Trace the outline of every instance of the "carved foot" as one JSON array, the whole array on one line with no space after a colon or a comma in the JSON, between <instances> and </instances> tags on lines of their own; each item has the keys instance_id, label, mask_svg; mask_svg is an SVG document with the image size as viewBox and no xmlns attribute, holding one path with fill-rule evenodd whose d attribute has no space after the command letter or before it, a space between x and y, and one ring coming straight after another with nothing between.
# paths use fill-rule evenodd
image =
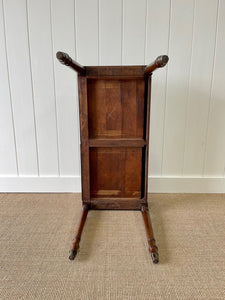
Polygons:
<instances>
[{"instance_id":1,"label":"carved foot","mask_svg":"<svg viewBox=\"0 0 225 300\"><path fill-rule=\"evenodd\" d=\"M157 264L159 261L159 257L158 252L155 252L151 253L152 260L154 264Z\"/></svg>"},{"instance_id":2,"label":"carved foot","mask_svg":"<svg viewBox=\"0 0 225 300\"><path fill-rule=\"evenodd\" d=\"M76 236L73 240L73 241L69 254L70 252L69 258L70 260L74 260L78 252L79 248L80 237Z\"/></svg>"},{"instance_id":3,"label":"carved foot","mask_svg":"<svg viewBox=\"0 0 225 300\"><path fill-rule=\"evenodd\" d=\"M77 254L77 250L75 249L71 249L70 252L69 258L70 260L74 260Z\"/></svg>"},{"instance_id":4,"label":"carved foot","mask_svg":"<svg viewBox=\"0 0 225 300\"><path fill-rule=\"evenodd\" d=\"M151 255L153 263L156 264L160 261L159 260L158 248L155 243L155 239L148 239L149 251Z\"/></svg>"}]
</instances>

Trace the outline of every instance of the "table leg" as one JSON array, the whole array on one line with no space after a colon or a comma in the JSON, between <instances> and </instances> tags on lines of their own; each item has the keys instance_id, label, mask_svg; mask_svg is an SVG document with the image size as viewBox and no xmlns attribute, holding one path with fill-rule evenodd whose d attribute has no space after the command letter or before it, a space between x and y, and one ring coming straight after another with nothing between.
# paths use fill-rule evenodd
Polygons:
<instances>
[{"instance_id":1,"label":"table leg","mask_svg":"<svg viewBox=\"0 0 225 300\"><path fill-rule=\"evenodd\" d=\"M82 208L82 213L78 228L76 232L75 236L72 243L69 258L70 260L74 260L75 256L76 257L78 249L79 249L79 244L80 242L83 229L87 216L88 212L88 208L89 209L87 204L84 204Z\"/></svg>"},{"instance_id":2,"label":"table leg","mask_svg":"<svg viewBox=\"0 0 225 300\"><path fill-rule=\"evenodd\" d=\"M159 262L158 247L156 246L154 236L152 227L149 213L147 205L142 205L141 207L141 211L143 218L144 221L147 238L149 249L153 262L153 263L157 264Z\"/></svg>"}]
</instances>

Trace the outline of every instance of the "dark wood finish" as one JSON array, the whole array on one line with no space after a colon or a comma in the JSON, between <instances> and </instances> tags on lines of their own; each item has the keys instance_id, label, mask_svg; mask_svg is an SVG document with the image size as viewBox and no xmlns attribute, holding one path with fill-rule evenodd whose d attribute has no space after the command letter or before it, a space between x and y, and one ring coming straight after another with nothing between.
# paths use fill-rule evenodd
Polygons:
<instances>
[{"instance_id":1,"label":"dark wood finish","mask_svg":"<svg viewBox=\"0 0 225 300\"><path fill-rule=\"evenodd\" d=\"M79 100L79 104L80 124L81 146L80 144L81 152L81 170L82 192L82 197L83 203L88 204L90 204L90 176L89 155L88 134L88 117L87 96L87 80L86 78L82 76L78 76L78 80Z\"/></svg>"},{"instance_id":2,"label":"dark wood finish","mask_svg":"<svg viewBox=\"0 0 225 300\"><path fill-rule=\"evenodd\" d=\"M63 64L70 67L74 70L80 74L83 74L84 76L86 69L85 71L85 67L82 66L71 58L67 53L61 52L57 52L56 55L57 59Z\"/></svg>"},{"instance_id":3,"label":"dark wood finish","mask_svg":"<svg viewBox=\"0 0 225 300\"><path fill-rule=\"evenodd\" d=\"M153 262L153 263L157 264L159 262L158 247L156 246L154 236L151 222L147 205L142 205L141 207L141 211L145 227L147 238L149 249Z\"/></svg>"},{"instance_id":4,"label":"dark wood finish","mask_svg":"<svg viewBox=\"0 0 225 300\"><path fill-rule=\"evenodd\" d=\"M150 74L155 70L158 68L164 67L168 62L169 61L169 57L167 55L163 55L158 57L157 57L155 61L147 66L146 67L144 72L146 75Z\"/></svg>"},{"instance_id":5,"label":"dark wood finish","mask_svg":"<svg viewBox=\"0 0 225 300\"><path fill-rule=\"evenodd\" d=\"M119 200L118 202L118 198L114 198L112 197L108 198L104 197L104 198L99 197L97 198L92 198L91 203L91 209L102 210L140 210L141 206L141 205L146 204L143 199L133 198L119 198Z\"/></svg>"},{"instance_id":6,"label":"dark wood finish","mask_svg":"<svg viewBox=\"0 0 225 300\"><path fill-rule=\"evenodd\" d=\"M144 148L143 154L145 157L145 167L142 180L143 180L143 198L144 198L146 203L147 203L147 199L148 183L148 169L149 149L148 144L149 146L149 136L150 118L150 113L151 95L151 77L147 77L146 79L145 77L146 84L146 88L145 92L147 96L146 111L146 118L145 122L146 126L145 136L147 147Z\"/></svg>"},{"instance_id":7,"label":"dark wood finish","mask_svg":"<svg viewBox=\"0 0 225 300\"><path fill-rule=\"evenodd\" d=\"M89 147L107 147L105 146L112 147L143 147L146 145L146 141L143 139L138 139L140 138L134 139L136 138L124 139L107 139L96 138L92 139L89 139Z\"/></svg>"},{"instance_id":8,"label":"dark wood finish","mask_svg":"<svg viewBox=\"0 0 225 300\"><path fill-rule=\"evenodd\" d=\"M132 79L128 80L116 80L88 79L87 86L89 125L89 138L143 138L144 116L144 90L145 86L143 78L136 80Z\"/></svg>"},{"instance_id":9,"label":"dark wood finish","mask_svg":"<svg viewBox=\"0 0 225 300\"><path fill-rule=\"evenodd\" d=\"M89 77L106 77L120 78L118 79L125 77L143 77L145 66L87 66L86 69L86 76Z\"/></svg>"},{"instance_id":10,"label":"dark wood finish","mask_svg":"<svg viewBox=\"0 0 225 300\"><path fill-rule=\"evenodd\" d=\"M90 174L90 188L91 198L130 198L141 199L141 184L142 162L142 148L129 148L107 147L105 148L91 148L90 153L90 163L91 167ZM107 172L108 169L111 172Z\"/></svg>"},{"instance_id":11,"label":"dark wood finish","mask_svg":"<svg viewBox=\"0 0 225 300\"><path fill-rule=\"evenodd\" d=\"M82 213L78 228L77 230L71 246L69 258L70 260L74 260L74 259L76 256L79 248L79 244L80 242L83 229L87 216L88 212L88 205L84 204L82 208Z\"/></svg>"},{"instance_id":12,"label":"dark wood finish","mask_svg":"<svg viewBox=\"0 0 225 300\"><path fill-rule=\"evenodd\" d=\"M79 95L80 128L81 148L82 201L85 208L83 211L78 238L75 238L71 251L71 260L74 257L79 247L79 241L87 214L88 209L120 209L141 210L145 225L151 255L154 263L158 263L158 254L154 238L148 210L147 196L148 182L149 125L150 115L151 75L155 69L165 66L169 60L166 55L160 56L151 64L147 66L113 66L95 67L89 66L83 67L71 59L66 53L58 52L57 57L62 63L70 67L79 73L78 79Z\"/></svg>"}]
</instances>

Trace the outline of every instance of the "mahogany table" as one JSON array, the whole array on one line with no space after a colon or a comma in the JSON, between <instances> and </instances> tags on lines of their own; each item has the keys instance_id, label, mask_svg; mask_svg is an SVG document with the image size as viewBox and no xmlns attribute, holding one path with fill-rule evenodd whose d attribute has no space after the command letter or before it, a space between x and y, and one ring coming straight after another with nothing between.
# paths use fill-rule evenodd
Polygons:
<instances>
[{"instance_id":1,"label":"mahogany table","mask_svg":"<svg viewBox=\"0 0 225 300\"><path fill-rule=\"evenodd\" d=\"M82 202L83 206L80 222L71 247L69 259L73 260L77 253L85 221L89 210L94 209L112 209L141 210L145 226L150 254L154 263L158 263L159 259L158 252L154 237L149 214L147 198L149 138L149 131L151 84L151 76L153 71L166 65L168 61L168 55L160 56L152 63L147 66L82 66L73 60L67 53L57 52L56 56L61 63L70 67L78 73L80 129L81 151Z\"/></svg>"}]
</instances>

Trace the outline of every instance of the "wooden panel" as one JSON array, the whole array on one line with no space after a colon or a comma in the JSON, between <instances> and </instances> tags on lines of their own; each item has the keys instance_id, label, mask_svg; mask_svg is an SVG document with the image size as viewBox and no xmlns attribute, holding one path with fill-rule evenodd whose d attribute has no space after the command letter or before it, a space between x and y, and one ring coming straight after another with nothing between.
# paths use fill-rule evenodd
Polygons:
<instances>
[{"instance_id":1,"label":"wooden panel","mask_svg":"<svg viewBox=\"0 0 225 300\"><path fill-rule=\"evenodd\" d=\"M84 76L79 76L78 78L79 96L79 106L80 124L81 146L81 171L82 193L82 198L83 202L88 203L89 203L90 199L90 176L89 157L88 136L88 118L87 97L87 80Z\"/></svg>"},{"instance_id":2,"label":"wooden panel","mask_svg":"<svg viewBox=\"0 0 225 300\"><path fill-rule=\"evenodd\" d=\"M141 131L141 135L137 136L137 113L140 109L143 113L144 112L144 108L143 101L142 102L140 106L140 107L136 105L136 98L138 101L136 90L137 92L136 85L136 81L131 80L133 81L127 81L121 82L121 91L122 113L122 134L120 134L124 137L142 137L143 135L143 123L139 131ZM144 83L143 86L143 95L142 100L144 97Z\"/></svg>"},{"instance_id":3,"label":"wooden panel","mask_svg":"<svg viewBox=\"0 0 225 300\"><path fill-rule=\"evenodd\" d=\"M14 124L12 108L11 103L11 98L9 80L7 55L5 41L5 33L4 14L2 9L2 5L0 5L0 71L0 132L0 175L17 175L17 166L16 151L14 133Z\"/></svg>"},{"instance_id":4,"label":"wooden panel","mask_svg":"<svg viewBox=\"0 0 225 300\"><path fill-rule=\"evenodd\" d=\"M91 177L90 181L91 191L91 197L110 198L125 198L129 197L134 198L140 198L141 194L141 183L142 161L142 148L90 148Z\"/></svg>"},{"instance_id":5,"label":"wooden panel","mask_svg":"<svg viewBox=\"0 0 225 300\"><path fill-rule=\"evenodd\" d=\"M76 59L75 42L74 13L74 0L68 0L64 1L56 0L52 2L52 23L53 45L54 64L55 74L56 101L57 109L58 142L59 150L59 158L60 174L61 176L72 175L76 175L80 174L80 163L79 130L79 118L77 76L76 73L66 68L55 59L55 53L60 50L68 52L73 57Z\"/></svg>"},{"instance_id":6,"label":"wooden panel","mask_svg":"<svg viewBox=\"0 0 225 300\"><path fill-rule=\"evenodd\" d=\"M186 111L188 98L189 82L189 77L191 62L192 48L193 28L194 6L194 1L178 0L172 1L170 27L170 40L169 51L170 61L168 67L167 90L166 101L165 124L164 136L163 159L162 175L181 175L183 171L183 164L185 141Z\"/></svg>"},{"instance_id":7,"label":"wooden panel","mask_svg":"<svg viewBox=\"0 0 225 300\"><path fill-rule=\"evenodd\" d=\"M17 150L18 166L19 175L38 175L38 163L37 158L36 137L34 117L33 97L31 72L30 68L28 36L27 27L26 4L25 0L18 1L14 0L10 0L8 1L4 1L4 6L6 37L6 41L8 62L10 83L12 102ZM12 12L16 13L16 17Z\"/></svg>"},{"instance_id":8,"label":"wooden panel","mask_svg":"<svg viewBox=\"0 0 225 300\"><path fill-rule=\"evenodd\" d=\"M132 198L119 198L119 200L118 202L118 198L92 198L91 201L91 208L94 209L100 209L107 210L105 209L120 210L140 210L141 205L145 203L142 202L142 199Z\"/></svg>"},{"instance_id":9,"label":"wooden panel","mask_svg":"<svg viewBox=\"0 0 225 300\"><path fill-rule=\"evenodd\" d=\"M142 139L110 139L106 138L108 139L89 139L89 147L104 147L108 146L113 147L142 147L146 146L146 141Z\"/></svg>"},{"instance_id":10,"label":"wooden panel","mask_svg":"<svg viewBox=\"0 0 225 300\"><path fill-rule=\"evenodd\" d=\"M149 167L150 167L149 172L151 176L160 176L162 169L162 154L164 135L164 117L166 98L166 92L167 70L163 69L164 70L158 70L153 74L152 87L151 107L150 130ZM169 44L168 45L170 24L170 0L147 0L147 13L146 26L147 30L146 39L145 64L148 64L159 55L164 54L168 54L168 50ZM170 57L169 65L173 59Z\"/></svg>"},{"instance_id":11,"label":"wooden panel","mask_svg":"<svg viewBox=\"0 0 225 300\"><path fill-rule=\"evenodd\" d=\"M93 138L143 138L144 111L144 80L93 80L88 79L88 100L89 122L89 136Z\"/></svg>"},{"instance_id":12,"label":"wooden panel","mask_svg":"<svg viewBox=\"0 0 225 300\"><path fill-rule=\"evenodd\" d=\"M89 77L104 77L117 76L121 78L122 76L126 77L133 76L139 77L143 77L144 73L145 66L132 66L132 68L129 67L131 66L108 66L104 67L104 66L95 67L91 67L87 66L86 69L86 75Z\"/></svg>"},{"instance_id":13,"label":"wooden panel","mask_svg":"<svg viewBox=\"0 0 225 300\"><path fill-rule=\"evenodd\" d=\"M151 81L152 77L150 75L147 79L146 77L146 84L145 82L146 87L145 94L146 92L145 98L146 96L146 101L145 108L146 112L145 119L145 127L146 125L145 131L146 147L144 147L142 151L143 152L142 156L143 154L142 160L143 158L143 163L145 166L145 168L142 173L142 197L144 197L144 199L147 203L148 183L148 168L149 148L149 140L150 122L150 118L151 98Z\"/></svg>"},{"instance_id":14,"label":"wooden panel","mask_svg":"<svg viewBox=\"0 0 225 300\"><path fill-rule=\"evenodd\" d=\"M211 101L209 117L208 122L208 129L205 160L204 176L216 176L220 177L224 176L225 170L225 160L224 156L225 152L225 141L224 137L225 127L225 86L224 82L225 74L224 76L225 66L225 53L224 49L225 33L225 2L220 0L219 10L217 34L215 53L215 57L213 73L211 96Z\"/></svg>"},{"instance_id":15,"label":"wooden panel","mask_svg":"<svg viewBox=\"0 0 225 300\"><path fill-rule=\"evenodd\" d=\"M122 0L113 0L115 1L107 0L99 1L99 57L100 58L99 65L120 65L122 57L121 52L122 27Z\"/></svg>"},{"instance_id":16,"label":"wooden panel","mask_svg":"<svg viewBox=\"0 0 225 300\"><path fill-rule=\"evenodd\" d=\"M98 21L99 11L98 0L75 0L75 14L76 36L77 60L83 65L98 65L99 63L99 19Z\"/></svg>"},{"instance_id":17,"label":"wooden panel","mask_svg":"<svg viewBox=\"0 0 225 300\"><path fill-rule=\"evenodd\" d=\"M146 25L145 20L146 22L146 0L135 0L131 1L127 0L123 0L123 31L122 54L122 64L134 64L132 65L139 64L144 64L145 50L145 38L146 32L145 34Z\"/></svg>"},{"instance_id":18,"label":"wooden panel","mask_svg":"<svg viewBox=\"0 0 225 300\"><path fill-rule=\"evenodd\" d=\"M33 0L28 2L28 10L29 32L30 39L31 59L32 72L34 96L35 110L35 114L37 130L38 153L39 161L39 169L40 175L59 175L57 123L56 112L55 92L54 73L52 45L51 18L50 20L51 13L50 6L46 5L46 1L42 0L38 1ZM41 17L41 23L40 20L40 15Z\"/></svg>"},{"instance_id":19,"label":"wooden panel","mask_svg":"<svg viewBox=\"0 0 225 300\"><path fill-rule=\"evenodd\" d=\"M189 98L187 110L187 123L186 138L184 160L184 175L199 175L203 173L206 136L209 104L211 89L212 72L213 66L215 41L217 12L217 0L215 6L215 1L208 1L207 6L205 5L205 1L200 0L196 2L196 11L193 42L193 52L191 72L190 87Z\"/></svg>"}]
</instances>

